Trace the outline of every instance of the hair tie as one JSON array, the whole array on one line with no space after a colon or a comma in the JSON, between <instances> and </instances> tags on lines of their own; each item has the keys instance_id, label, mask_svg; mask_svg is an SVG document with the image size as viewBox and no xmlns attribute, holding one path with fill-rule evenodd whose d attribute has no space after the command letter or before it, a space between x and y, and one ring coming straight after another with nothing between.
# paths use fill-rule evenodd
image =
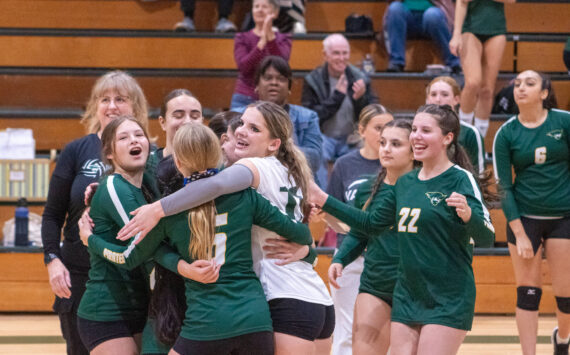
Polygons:
<instances>
[{"instance_id":1,"label":"hair tie","mask_svg":"<svg viewBox=\"0 0 570 355\"><path fill-rule=\"evenodd\" d=\"M200 179L209 177L213 176L218 173L218 169L214 168L210 169L208 169L204 171L198 172L198 171L193 173L189 176L184 178L183 184L184 186L192 182Z\"/></svg>"}]
</instances>

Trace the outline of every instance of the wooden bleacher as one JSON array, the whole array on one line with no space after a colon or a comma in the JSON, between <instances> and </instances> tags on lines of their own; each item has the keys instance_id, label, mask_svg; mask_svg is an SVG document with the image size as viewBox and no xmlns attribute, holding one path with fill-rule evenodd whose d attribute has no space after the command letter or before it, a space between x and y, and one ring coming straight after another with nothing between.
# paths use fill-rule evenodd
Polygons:
<instances>
[{"instance_id":1,"label":"wooden bleacher","mask_svg":"<svg viewBox=\"0 0 570 355\"><path fill-rule=\"evenodd\" d=\"M61 150L66 143L85 134L78 120L96 77L110 69L119 68L131 72L140 83L154 112L170 89L181 87L189 88L209 110L218 111L228 106L237 74L233 56L233 35L206 32L189 33L173 33L171 28L182 17L177 0L142 2L138 0L2 0L0 4L0 92L0 129L11 127L34 128L38 151ZM497 91L521 70L534 69L552 73L553 83L561 109L570 109L570 83L562 59L562 49L569 32L567 16L570 11L570 3L562 1L520 0L505 7L509 32L507 46L502 61ZM429 42L408 41L406 73L391 74L382 72L387 67L387 56L372 36L349 36L352 49L351 62L358 63L368 52L373 55L377 72L372 77L372 85L384 104L397 113L412 112L423 103L425 86L433 77L421 73L427 64L440 62L437 52ZM359 0L355 1L314 0L307 3L307 27L310 34L294 36L291 63L294 73L291 102L299 104L304 75L322 62L322 40L327 33L343 31L345 17L356 10L372 17L376 31L381 29L381 19L388 1ZM6 271L0 275L0 287L4 292L0 302L0 311L51 311L52 297L40 251L0 249L0 268ZM511 263L503 248L488 250L477 250L473 263L478 292L476 310L480 313L514 313L515 289ZM215 0L197 0L196 24L199 31L211 31L217 19ZM545 282L541 312L553 313L555 308L546 262L543 274ZM502 211L495 209L490 211L497 233L497 242L504 244L506 223ZM238 25L250 7L250 1L236 0L232 18ZM331 259L330 250L323 250L316 269L324 279ZM14 204L0 203L0 226L14 214ZM493 120L486 141L486 150L490 151L494 134L503 122L503 118ZM151 132L159 137L158 145L165 143L155 116L151 121ZM322 235L322 226L311 225L316 238ZM41 214L44 206L32 205L30 211Z\"/></svg>"}]
</instances>

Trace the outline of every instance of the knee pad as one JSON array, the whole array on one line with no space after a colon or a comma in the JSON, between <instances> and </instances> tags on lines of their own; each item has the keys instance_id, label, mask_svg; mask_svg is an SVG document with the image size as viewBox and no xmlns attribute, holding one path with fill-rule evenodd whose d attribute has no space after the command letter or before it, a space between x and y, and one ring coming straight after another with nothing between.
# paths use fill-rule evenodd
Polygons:
<instances>
[{"instance_id":1,"label":"knee pad","mask_svg":"<svg viewBox=\"0 0 570 355\"><path fill-rule=\"evenodd\" d=\"M542 290L541 288L525 286L521 286L517 288L517 308L530 311L538 311L541 298L542 294Z\"/></svg>"},{"instance_id":2,"label":"knee pad","mask_svg":"<svg viewBox=\"0 0 570 355\"><path fill-rule=\"evenodd\" d=\"M556 300L558 309L563 313L568 314L570 314L570 297L561 297L555 296Z\"/></svg>"}]
</instances>

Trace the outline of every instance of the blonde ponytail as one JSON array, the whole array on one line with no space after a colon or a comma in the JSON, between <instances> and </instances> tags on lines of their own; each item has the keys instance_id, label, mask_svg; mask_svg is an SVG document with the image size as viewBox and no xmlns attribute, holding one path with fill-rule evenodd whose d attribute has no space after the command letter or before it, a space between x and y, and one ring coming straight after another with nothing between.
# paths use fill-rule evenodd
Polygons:
<instances>
[{"instance_id":1,"label":"blonde ponytail","mask_svg":"<svg viewBox=\"0 0 570 355\"><path fill-rule=\"evenodd\" d=\"M205 126L200 124L185 124L179 128L175 135L173 142L174 155L182 167L191 172L200 172L210 169L217 168L221 160L222 154L218 138L212 130ZM194 259L199 259L210 260L212 257L212 250L214 242L215 232L216 210L214 201L211 201L189 210L188 221L191 233L189 248L189 255Z\"/></svg>"}]
</instances>

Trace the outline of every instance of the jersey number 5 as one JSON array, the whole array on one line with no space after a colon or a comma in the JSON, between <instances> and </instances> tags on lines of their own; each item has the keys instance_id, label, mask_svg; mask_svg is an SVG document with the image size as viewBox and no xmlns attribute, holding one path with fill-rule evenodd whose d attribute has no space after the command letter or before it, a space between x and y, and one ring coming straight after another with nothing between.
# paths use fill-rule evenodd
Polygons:
<instances>
[{"instance_id":1,"label":"jersey number 5","mask_svg":"<svg viewBox=\"0 0 570 355\"><path fill-rule=\"evenodd\" d=\"M417 227L415 225L421 213L421 209L417 208L411 209L407 207L403 207L400 211L399 215L401 216L398 225L398 232L402 232L417 233ZM412 217L406 225L405 224L408 219L408 217Z\"/></svg>"},{"instance_id":2,"label":"jersey number 5","mask_svg":"<svg viewBox=\"0 0 570 355\"><path fill-rule=\"evenodd\" d=\"M547 153L546 147L542 146L544 147L539 147L535 149L535 164L541 164L545 163L546 159L546 155Z\"/></svg>"},{"instance_id":3,"label":"jersey number 5","mask_svg":"<svg viewBox=\"0 0 570 355\"><path fill-rule=\"evenodd\" d=\"M217 265L223 265L225 262L225 258L227 237L226 233L216 233L214 239L214 244L212 250L213 256L215 260ZM228 215L229 214L225 213L216 215L216 227L223 226L227 224Z\"/></svg>"}]
</instances>

